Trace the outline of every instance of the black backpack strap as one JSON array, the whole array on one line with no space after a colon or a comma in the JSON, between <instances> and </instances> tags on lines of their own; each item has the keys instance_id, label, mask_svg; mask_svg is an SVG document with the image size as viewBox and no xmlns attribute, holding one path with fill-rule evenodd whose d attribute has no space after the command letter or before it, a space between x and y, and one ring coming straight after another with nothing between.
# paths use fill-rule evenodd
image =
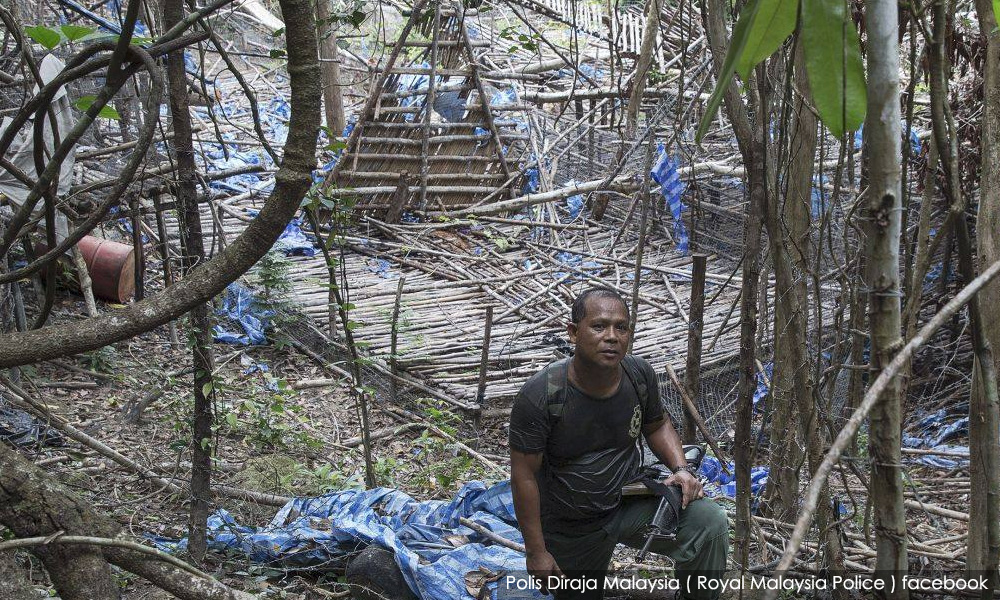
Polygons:
<instances>
[{"instance_id":1,"label":"black backpack strap","mask_svg":"<svg viewBox=\"0 0 1000 600\"><path fill-rule=\"evenodd\" d=\"M567 397L566 391L568 384L568 368L571 357L566 357L550 365L546 370L546 407L550 428L562 417Z\"/></svg>"},{"instance_id":2,"label":"black backpack strap","mask_svg":"<svg viewBox=\"0 0 1000 600\"><path fill-rule=\"evenodd\" d=\"M637 359L632 355L629 354L624 357L621 364L625 373L636 392L640 403L640 410L645 410L645 407L648 402L649 394L648 383L646 378L642 372Z\"/></svg>"}]
</instances>

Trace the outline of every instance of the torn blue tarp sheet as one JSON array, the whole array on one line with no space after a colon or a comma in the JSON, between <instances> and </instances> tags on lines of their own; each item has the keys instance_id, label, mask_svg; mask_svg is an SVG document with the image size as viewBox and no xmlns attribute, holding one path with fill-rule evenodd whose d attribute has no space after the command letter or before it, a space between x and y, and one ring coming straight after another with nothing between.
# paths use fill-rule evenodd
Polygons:
<instances>
[{"instance_id":1,"label":"torn blue tarp sheet","mask_svg":"<svg viewBox=\"0 0 1000 600\"><path fill-rule=\"evenodd\" d=\"M903 434L902 441L903 447L922 449L927 449L947 453L946 455L936 455L932 454L922 455L908 455L903 458L931 467L942 469L952 469L969 464L969 457L953 456L955 454L969 455L969 450L967 446L944 444L930 446L925 439Z\"/></svg>"},{"instance_id":2,"label":"torn blue tarp sheet","mask_svg":"<svg viewBox=\"0 0 1000 600\"><path fill-rule=\"evenodd\" d=\"M315 255L316 251L315 240L313 236L304 232L302 228L303 224L302 220L298 217L294 217L289 222L280 236L272 247L272 249L282 252L285 256L304 256L311 257ZM245 208L244 210L249 216L254 217L258 216L259 211L255 209Z\"/></svg>"},{"instance_id":3,"label":"torn blue tarp sheet","mask_svg":"<svg viewBox=\"0 0 1000 600\"><path fill-rule=\"evenodd\" d=\"M735 473L735 465L731 462L727 464L729 475L724 471L719 460L712 456L704 456L698 472L706 479L705 492L713 497L723 495L734 499L736 494ZM751 492L753 496L759 495L766 485L769 472L769 467L758 466L751 469Z\"/></svg>"},{"instance_id":4,"label":"torn blue tarp sheet","mask_svg":"<svg viewBox=\"0 0 1000 600\"><path fill-rule=\"evenodd\" d=\"M260 113L262 124L270 128L271 136L269 141L279 144L284 144L288 133L288 122L290 118L290 105L284 98L279 96L272 99L265 110Z\"/></svg>"},{"instance_id":5,"label":"torn blue tarp sheet","mask_svg":"<svg viewBox=\"0 0 1000 600\"><path fill-rule=\"evenodd\" d=\"M967 415L968 405L964 403L946 409L942 409L926 415L917 421L914 428L915 435L903 435L902 442L905 447L927 449L954 454L969 454L968 446L953 445L946 442L968 435L969 419ZM908 457L919 463L936 468L951 469L969 463L968 458L927 454Z\"/></svg>"},{"instance_id":6,"label":"torn blue tarp sheet","mask_svg":"<svg viewBox=\"0 0 1000 600\"><path fill-rule=\"evenodd\" d=\"M239 525L229 513L221 509L209 518L209 547L218 551L241 552L254 562L286 567L307 568L338 560L361 546L372 544L391 550L410 588L421 598L427 600L466 598L465 574L483 569L495 573L525 570L524 554L495 544L480 534L460 524L459 519L464 517L509 540L524 543L516 524L509 482L505 481L489 487L478 480L464 484L451 501L418 501L400 491L386 488L341 491L313 498L295 498L280 509L268 525L258 528ZM187 539L176 541L149 536L161 550L170 552L185 549Z\"/></svg>"},{"instance_id":7,"label":"torn blue tarp sheet","mask_svg":"<svg viewBox=\"0 0 1000 600\"><path fill-rule=\"evenodd\" d=\"M257 299L250 290L237 283L233 283L228 286L224 295L221 309L217 310L216 314L225 319L228 323L221 322L213 327L213 341L235 345L259 345L267 343L266 330L275 311L262 308Z\"/></svg>"},{"instance_id":8,"label":"torn blue tarp sheet","mask_svg":"<svg viewBox=\"0 0 1000 600\"><path fill-rule=\"evenodd\" d=\"M553 279L560 279L567 278L579 280L584 280L588 279L588 273L596 276L600 272L601 268L600 264L595 261L584 261L582 256L569 251L559 251L553 257L559 262L573 268L573 272L557 271L552 274Z\"/></svg>"},{"instance_id":9,"label":"torn blue tarp sheet","mask_svg":"<svg viewBox=\"0 0 1000 600\"><path fill-rule=\"evenodd\" d=\"M408 74L404 74L399 77L397 89L401 92L410 92L428 87L429 75ZM426 94L416 94L403 97L398 103L402 107L413 107L424 103ZM446 93L442 92L442 108L447 112L452 112L445 106L450 104L448 97L444 97ZM404 114L404 119L410 123L414 120L416 114L410 113ZM423 62L415 67L425 69L430 69L429 63ZM436 86L440 84L442 78L438 77L435 82ZM436 100L434 108L438 110ZM442 114L442 119L449 120ZM461 114L464 115L464 106ZM461 121L461 116L456 120Z\"/></svg>"},{"instance_id":10,"label":"torn blue tarp sheet","mask_svg":"<svg viewBox=\"0 0 1000 600\"><path fill-rule=\"evenodd\" d=\"M400 274L392 272L392 263L385 259L374 258L376 259L368 259L366 262L367 265L366 270L375 274L382 278L387 279L398 278Z\"/></svg>"},{"instance_id":11,"label":"torn blue tarp sheet","mask_svg":"<svg viewBox=\"0 0 1000 600\"><path fill-rule=\"evenodd\" d=\"M759 403L766 397L770 389L769 383L773 378L773 362L769 362L763 365L764 374L759 371L756 374L756 386L752 400L755 411L760 409Z\"/></svg>"},{"instance_id":12,"label":"torn blue tarp sheet","mask_svg":"<svg viewBox=\"0 0 1000 600\"><path fill-rule=\"evenodd\" d=\"M282 252L287 256L304 256L311 257L315 255L316 251L313 237L303 232L301 221L297 216L289 221L284 230L275 243L273 248Z\"/></svg>"},{"instance_id":13,"label":"torn blue tarp sheet","mask_svg":"<svg viewBox=\"0 0 1000 600\"><path fill-rule=\"evenodd\" d=\"M270 372L269 365L263 362L256 362L251 357L244 353L240 354L240 363L244 368L242 372L243 375L250 375L257 372L265 373Z\"/></svg>"},{"instance_id":14,"label":"torn blue tarp sheet","mask_svg":"<svg viewBox=\"0 0 1000 600\"><path fill-rule=\"evenodd\" d=\"M539 171L537 167L531 167L525 171L525 182L521 192L524 195L532 194L538 192L540 183L539 178Z\"/></svg>"},{"instance_id":15,"label":"torn blue tarp sheet","mask_svg":"<svg viewBox=\"0 0 1000 600\"><path fill-rule=\"evenodd\" d=\"M130 217L120 217L115 220L121 230L131 237L133 233L132 223ZM124 214L125 211L122 206L112 206L107 213L111 216L116 216L120 214ZM149 241L145 233L140 233L141 242L144 244Z\"/></svg>"},{"instance_id":16,"label":"torn blue tarp sheet","mask_svg":"<svg viewBox=\"0 0 1000 600\"><path fill-rule=\"evenodd\" d=\"M944 408L924 416L915 423L915 430L919 438L925 440L928 447L938 446L960 436L967 435L968 431L968 403L962 403L946 409Z\"/></svg>"},{"instance_id":17,"label":"torn blue tarp sheet","mask_svg":"<svg viewBox=\"0 0 1000 600\"><path fill-rule=\"evenodd\" d=\"M577 195L569 196L566 200L566 206L569 214L570 220L576 220L582 212L584 207L584 198L582 194L575 194ZM566 187L578 185L578 181L572 180L566 183Z\"/></svg>"},{"instance_id":18,"label":"torn blue tarp sheet","mask_svg":"<svg viewBox=\"0 0 1000 600\"><path fill-rule=\"evenodd\" d=\"M460 122L464 119L466 112L466 102L465 98L461 97L459 91L444 91L446 92L436 93L433 105L434 109L441 117L445 121L455 123ZM409 99L419 98L415 96ZM411 102L406 105L415 104Z\"/></svg>"},{"instance_id":19,"label":"torn blue tarp sheet","mask_svg":"<svg viewBox=\"0 0 1000 600\"><path fill-rule=\"evenodd\" d=\"M909 138L911 154L911 158L918 156L921 152L922 146L918 133L918 129L915 127L909 130ZM854 150L861 150L863 143L863 131L864 123L855 131L853 139ZM901 135L905 138L908 127L905 120L901 122Z\"/></svg>"},{"instance_id":20,"label":"torn blue tarp sheet","mask_svg":"<svg viewBox=\"0 0 1000 600\"><path fill-rule=\"evenodd\" d=\"M207 172L212 173L262 165L268 163L269 159L262 160L261 156L253 152L239 150L238 146L228 143L225 148L219 144L205 144L201 155ZM221 179L217 179L209 182L209 187L214 190L243 193L269 175L260 173L241 173Z\"/></svg>"},{"instance_id":21,"label":"torn blue tarp sheet","mask_svg":"<svg viewBox=\"0 0 1000 600\"><path fill-rule=\"evenodd\" d=\"M670 158L661 143L658 149L658 158L650 173L653 180L660 185L662 194L673 217L674 227L674 241L678 250L683 253L688 253L689 237L683 221L683 212L686 208L681 199L686 187L682 181L677 170L678 164Z\"/></svg>"}]
</instances>

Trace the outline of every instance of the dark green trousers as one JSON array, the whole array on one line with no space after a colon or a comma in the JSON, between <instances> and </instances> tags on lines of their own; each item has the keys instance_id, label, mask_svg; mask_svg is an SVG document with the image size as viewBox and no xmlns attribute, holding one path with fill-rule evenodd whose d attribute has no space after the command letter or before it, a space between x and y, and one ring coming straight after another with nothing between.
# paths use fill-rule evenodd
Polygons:
<instances>
[{"instance_id":1,"label":"dark green trousers","mask_svg":"<svg viewBox=\"0 0 1000 600\"><path fill-rule=\"evenodd\" d=\"M720 579L725 574L729 542L728 522L724 509L712 500L705 498L691 503L682 511L675 540L657 540L650 548L652 552L668 556L674 560L682 597L694 600L716 600L720 592L698 585L699 577ZM623 497L622 505L615 517L607 524L595 530L572 532L544 532L546 546L563 572L570 577L585 575L603 580L616 545L622 543L641 550L645 542L645 529L651 522L660 498L652 496ZM603 598L604 593L603 584L594 589L578 592L565 589L556 594L557 598L596 600Z\"/></svg>"}]
</instances>

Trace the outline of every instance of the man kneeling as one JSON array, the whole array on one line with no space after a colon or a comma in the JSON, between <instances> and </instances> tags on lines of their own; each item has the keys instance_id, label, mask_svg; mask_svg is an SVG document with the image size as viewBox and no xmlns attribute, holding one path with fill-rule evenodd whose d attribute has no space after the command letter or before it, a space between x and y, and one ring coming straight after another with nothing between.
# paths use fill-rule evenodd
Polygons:
<instances>
[{"instance_id":1,"label":"man kneeling","mask_svg":"<svg viewBox=\"0 0 1000 600\"><path fill-rule=\"evenodd\" d=\"M621 489L638 476L642 458L639 434L643 434L651 450L674 474L664 483L681 486L683 499L676 540L658 539L649 549L674 559L682 598L714 600L720 593L697 585L698 577L722 578L728 555L728 525L724 510L705 496L700 482L687 464L678 435L661 407L657 376L646 360L626 354L631 336L629 312L624 300L612 289L594 288L583 293L574 301L567 335L576 348L573 357L552 363L526 381L514 401L510 422L511 481L516 515L525 541L527 570L546 590L550 581L566 582L551 591L559 598L602 599L605 575L617 542L641 549L660 499L655 496L622 496ZM589 577L591 584L586 586L582 577Z\"/></svg>"}]
</instances>

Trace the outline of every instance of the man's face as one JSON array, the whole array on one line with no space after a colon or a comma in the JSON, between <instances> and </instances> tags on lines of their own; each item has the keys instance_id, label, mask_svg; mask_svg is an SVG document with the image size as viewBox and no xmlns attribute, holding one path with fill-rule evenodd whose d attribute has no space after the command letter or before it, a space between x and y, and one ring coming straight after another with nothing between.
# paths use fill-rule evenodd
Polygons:
<instances>
[{"instance_id":1,"label":"man's face","mask_svg":"<svg viewBox=\"0 0 1000 600\"><path fill-rule=\"evenodd\" d=\"M575 344L575 355L587 364L607 368L615 366L620 363L629 345L630 338L629 321L623 303L613 297L591 297L586 300L585 309L585 317L578 323L568 324L568 334L571 342Z\"/></svg>"}]
</instances>

